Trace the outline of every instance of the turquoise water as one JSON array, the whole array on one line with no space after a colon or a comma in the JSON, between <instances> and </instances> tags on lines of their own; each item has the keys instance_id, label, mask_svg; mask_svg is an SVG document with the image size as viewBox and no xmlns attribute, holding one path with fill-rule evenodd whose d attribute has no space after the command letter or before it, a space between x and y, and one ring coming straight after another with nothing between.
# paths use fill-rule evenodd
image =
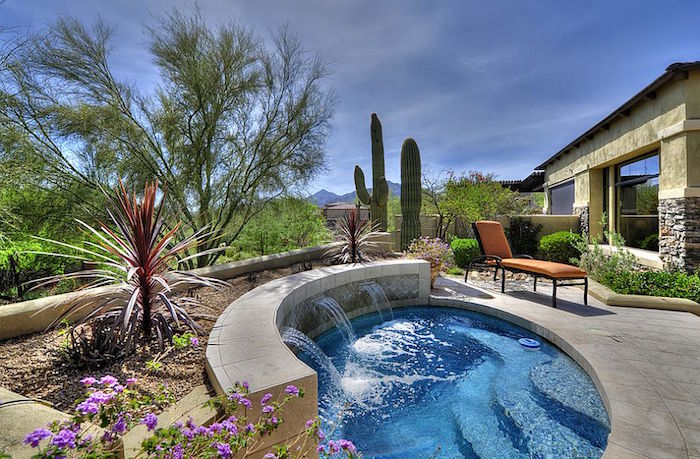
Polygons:
<instances>
[{"instance_id":1,"label":"turquoise water","mask_svg":"<svg viewBox=\"0 0 700 459\"><path fill-rule=\"evenodd\" d=\"M396 309L394 320L382 323L376 314L361 317L352 321L356 337L349 345L337 329L325 333L315 340L340 373L340 382L319 367L319 409L325 430L331 437L352 439L366 458L545 458L601 457L610 427L602 401L591 380L578 365L556 348L530 332L490 316L454 309L430 307ZM523 336L543 341L539 351L527 350L516 341ZM313 362L302 354L301 358L314 367Z\"/></svg>"}]
</instances>

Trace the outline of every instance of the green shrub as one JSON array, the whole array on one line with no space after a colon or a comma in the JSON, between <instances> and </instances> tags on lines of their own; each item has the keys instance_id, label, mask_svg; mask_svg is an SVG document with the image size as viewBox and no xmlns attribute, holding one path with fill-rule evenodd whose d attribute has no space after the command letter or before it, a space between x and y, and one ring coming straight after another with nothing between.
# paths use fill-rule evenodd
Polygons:
<instances>
[{"instance_id":1,"label":"green shrub","mask_svg":"<svg viewBox=\"0 0 700 459\"><path fill-rule=\"evenodd\" d=\"M577 261L578 266L585 270L591 278L608 286L608 279L613 279L626 273L635 271L637 262L636 257L624 246L625 242L623 237L618 233L604 230L604 238L615 249L605 254L600 244L600 236L592 237L590 246L582 239L574 244L581 253L580 257ZM607 228L607 217L604 213L600 221L602 228Z\"/></svg>"},{"instance_id":2,"label":"green shrub","mask_svg":"<svg viewBox=\"0 0 700 459\"><path fill-rule=\"evenodd\" d=\"M511 248L514 254L526 254L534 256L538 249L538 235L542 228L540 224L535 225L531 221L521 218L512 218L509 227L506 232Z\"/></svg>"},{"instance_id":3,"label":"green shrub","mask_svg":"<svg viewBox=\"0 0 700 459\"><path fill-rule=\"evenodd\" d=\"M458 267L452 267L447 269L446 273L450 275L456 275L460 276L465 274L464 270Z\"/></svg>"},{"instance_id":4,"label":"green shrub","mask_svg":"<svg viewBox=\"0 0 700 459\"><path fill-rule=\"evenodd\" d=\"M540 241L539 248L541 257L546 260L563 263L571 263L571 260L580 257L581 253L579 246L584 240L581 235L568 231L561 231L544 236Z\"/></svg>"},{"instance_id":5,"label":"green shrub","mask_svg":"<svg viewBox=\"0 0 700 459\"><path fill-rule=\"evenodd\" d=\"M456 265L461 268L466 268L472 260L480 255L480 250L476 239L466 239L454 238L451 243L451 248L453 252Z\"/></svg>"},{"instance_id":6,"label":"green shrub","mask_svg":"<svg viewBox=\"0 0 700 459\"><path fill-rule=\"evenodd\" d=\"M616 292L624 294L632 294L667 297L686 298L700 303L700 277L696 274L688 274L683 272L651 271L625 271L613 276L606 276L600 281Z\"/></svg>"}]
</instances>

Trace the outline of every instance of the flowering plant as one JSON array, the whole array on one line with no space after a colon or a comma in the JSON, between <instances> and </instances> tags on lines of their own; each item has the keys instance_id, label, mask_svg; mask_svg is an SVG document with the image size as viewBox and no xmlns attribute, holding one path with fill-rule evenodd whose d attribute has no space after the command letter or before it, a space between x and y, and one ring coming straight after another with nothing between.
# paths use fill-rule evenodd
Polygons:
<instances>
[{"instance_id":1,"label":"flowering plant","mask_svg":"<svg viewBox=\"0 0 700 459\"><path fill-rule=\"evenodd\" d=\"M107 375L99 379L89 376L80 380L86 389L87 396L77 404L70 420L53 422L46 427L36 429L25 437L24 443L38 449L33 458L61 458L76 457L93 459L115 457L121 444L119 440L132 426L156 416L147 412L154 407L161 408L173 402L174 398L162 387L160 393L153 397L140 394L135 388L136 378L129 378L123 384L115 377ZM102 430L101 435L95 425ZM41 445L44 440L48 440L45 445Z\"/></svg>"},{"instance_id":2,"label":"flowering plant","mask_svg":"<svg viewBox=\"0 0 700 459\"><path fill-rule=\"evenodd\" d=\"M453 259L452 252L448 244L438 238L420 237L412 241L408 248L408 256L411 258L421 259L429 261L431 265L431 269L438 272L453 266Z\"/></svg>"},{"instance_id":3,"label":"flowering plant","mask_svg":"<svg viewBox=\"0 0 700 459\"><path fill-rule=\"evenodd\" d=\"M149 398L140 396L132 387L136 380L128 380L124 386L114 377L106 376L98 380L91 377L84 378L83 383L87 388L88 396L77 405L72 419L61 423L52 423L46 428L37 429L26 436L25 443L39 450L33 457L38 459L79 458L99 459L116 457L120 444L117 440L126 433L129 428L138 423L145 425L152 436L143 441L138 457L170 459L197 457L229 459L241 452L245 455L259 447L263 438L277 429L282 422L281 414L284 406L294 399L304 397L304 391L293 385L287 386L281 396L274 400L271 393L264 394L260 400L260 418L255 422L248 421L244 413L237 412L254 408L246 383L238 384L225 395L214 398L208 403L222 416L210 426L196 425L191 418L186 423L178 422L173 425L157 429L158 418L154 413L142 410ZM307 420L303 432L283 446L277 446L263 457L267 459L291 459L308 457L314 450L321 458L342 457L352 459L360 457L354 445L349 440L326 440L318 419ZM92 423L100 426L105 431L98 437L93 426L88 427Z\"/></svg>"}]
</instances>

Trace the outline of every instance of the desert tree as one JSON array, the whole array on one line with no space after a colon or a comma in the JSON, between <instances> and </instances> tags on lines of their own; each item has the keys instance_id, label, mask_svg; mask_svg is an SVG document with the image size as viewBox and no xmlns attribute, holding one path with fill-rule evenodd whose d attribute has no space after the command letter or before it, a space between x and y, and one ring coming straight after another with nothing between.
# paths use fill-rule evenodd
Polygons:
<instances>
[{"instance_id":1,"label":"desert tree","mask_svg":"<svg viewBox=\"0 0 700 459\"><path fill-rule=\"evenodd\" d=\"M446 200L446 186L450 172L444 170L435 172L427 168L423 172L422 183L423 181L422 189L424 200L424 213L433 213L437 215L436 233L435 237L446 241L447 232L449 228L456 216L454 208L447 205Z\"/></svg>"},{"instance_id":2,"label":"desert tree","mask_svg":"<svg viewBox=\"0 0 700 459\"><path fill-rule=\"evenodd\" d=\"M120 178L136 188L156 179L168 190L167 213L181 221L181 238L207 227L213 235L195 249L200 254L191 265L205 266L217 258L216 245L233 243L250 220L274 199L308 183L324 168L324 147L335 102L334 92L324 86L328 68L323 58L306 50L289 28L281 28L269 42L245 27L232 23L210 29L197 10L187 15L176 10L157 19L146 30L151 55L159 76L153 92L140 91L135 84L118 79L110 62L115 30L99 20L89 27L73 18L63 18L33 38L33 43L12 59L0 87L7 101L0 110L0 122L25 131L36 152L47 163L47 181L66 192L71 192L70 183L78 182L91 189L114 185Z\"/></svg>"}]
</instances>

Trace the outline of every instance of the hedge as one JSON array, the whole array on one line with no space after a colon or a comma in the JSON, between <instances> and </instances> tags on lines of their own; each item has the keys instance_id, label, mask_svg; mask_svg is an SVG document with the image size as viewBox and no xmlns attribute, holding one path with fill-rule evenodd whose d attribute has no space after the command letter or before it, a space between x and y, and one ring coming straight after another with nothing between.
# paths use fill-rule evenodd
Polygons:
<instances>
[{"instance_id":1,"label":"hedge","mask_svg":"<svg viewBox=\"0 0 700 459\"><path fill-rule=\"evenodd\" d=\"M576 247L576 244L582 243L583 239L581 235L568 231L560 231L542 237L539 246L540 257L546 260L563 263L571 263L570 259L580 257L581 253Z\"/></svg>"},{"instance_id":2,"label":"hedge","mask_svg":"<svg viewBox=\"0 0 700 459\"><path fill-rule=\"evenodd\" d=\"M451 241L451 246L454 256L455 264L461 268L466 268L473 259L480 255L480 250L476 239L464 239L456 238Z\"/></svg>"}]
</instances>

